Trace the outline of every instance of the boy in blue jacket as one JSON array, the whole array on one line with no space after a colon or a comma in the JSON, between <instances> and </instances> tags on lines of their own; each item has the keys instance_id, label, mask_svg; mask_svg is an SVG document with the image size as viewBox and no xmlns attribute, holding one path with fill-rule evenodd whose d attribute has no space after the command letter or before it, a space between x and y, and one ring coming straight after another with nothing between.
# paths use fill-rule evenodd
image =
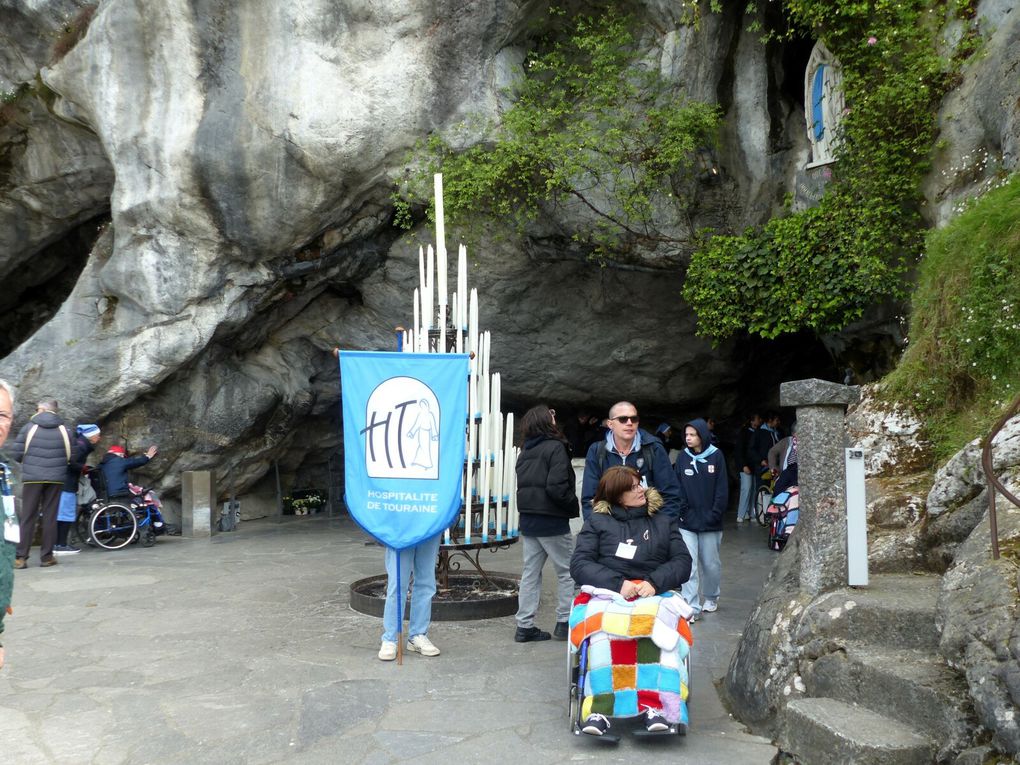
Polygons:
<instances>
[{"instance_id":1,"label":"boy in blue jacket","mask_svg":"<svg viewBox=\"0 0 1020 765\"><path fill-rule=\"evenodd\" d=\"M706 420L698 418L685 425L684 435L687 446L677 459L675 467L680 489L680 531L692 558L691 576L680 592L695 611L695 619L702 612L715 612L720 594L721 562L719 553L722 536L723 520L728 501L728 482L725 458L720 450L709 442L711 436ZM704 598L703 604L699 597L699 586Z\"/></svg>"}]
</instances>

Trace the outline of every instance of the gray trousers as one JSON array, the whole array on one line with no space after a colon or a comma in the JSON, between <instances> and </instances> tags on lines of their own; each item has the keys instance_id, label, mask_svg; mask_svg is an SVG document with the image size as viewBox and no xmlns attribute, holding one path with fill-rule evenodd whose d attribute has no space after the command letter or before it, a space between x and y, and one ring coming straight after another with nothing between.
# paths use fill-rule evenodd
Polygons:
<instances>
[{"instance_id":1,"label":"gray trousers","mask_svg":"<svg viewBox=\"0 0 1020 765\"><path fill-rule=\"evenodd\" d=\"M517 626L524 628L533 627L541 596L542 570L547 558L551 560L558 581L556 615L557 622L564 622L568 620L575 589L574 582L569 572L570 561L573 549L573 536L569 533L563 535L534 537L522 535L523 551L523 569L519 590L519 609L516 615Z\"/></svg>"}]
</instances>

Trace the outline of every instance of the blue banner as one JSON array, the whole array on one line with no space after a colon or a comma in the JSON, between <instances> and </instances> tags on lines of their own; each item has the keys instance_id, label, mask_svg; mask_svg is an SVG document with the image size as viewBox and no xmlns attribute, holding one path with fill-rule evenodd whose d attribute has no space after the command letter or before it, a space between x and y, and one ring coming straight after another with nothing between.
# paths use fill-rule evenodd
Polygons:
<instances>
[{"instance_id":1,"label":"blue banner","mask_svg":"<svg viewBox=\"0 0 1020 765\"><path fill-rule=\"evenodd\" d=\"M368 533L388 547L398 550L410 548L450 527L460 513L466 442L468 356L463 354L421 354L382 352L343 351L339 352L345 461L345 502L352 516Z\"/></svg>"}]
</instances>

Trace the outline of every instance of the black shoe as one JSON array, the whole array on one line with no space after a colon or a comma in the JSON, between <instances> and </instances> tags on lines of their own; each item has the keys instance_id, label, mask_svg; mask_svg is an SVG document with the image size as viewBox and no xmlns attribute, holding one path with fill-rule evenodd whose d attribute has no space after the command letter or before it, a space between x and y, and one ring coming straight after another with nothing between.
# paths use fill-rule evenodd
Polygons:
<instances>
[{"instance_id":1,"label":"black shoe","mask_svg":"<svg viewBox=\"0 0 1020 765\"><path fill-rule=\"evenodd\" d=\"M536 627L532 627L526 628L518 627L515 632L514 641L519 643L549 640L551 637L550 633L543 631Z\"/></svg>"},{"instance_id":2,"label":"black shoe","mask_svg":"<svg viewBox=\"0 0 1020 765\"><path fill-rule=\"evenodd\" d=\"M588 716L582 725L581 731L586 734L598 736L604 735L610 727L609 720L602 714L595 713Z\"/></svg>"},{"instance_id":3,"label":"black shoe","mask_svg":"<svg viewBox=\"0 0 1020 765\"><path fill-rule=\"evenodd\" d=\"M646 711L645 724L646 730L650 732L664 732L668 730L669 726L668 722L659 709L648 708Z\"/></svg>"},{"instance_id":4,"label":"black shoe","mask_svg":"<svg viewBox=\"0 0 1020 765\"><path fill-rule=\"evenodd\" d=\"M557 622L553 632L553 637L558 640L567 640L568 636L568 622Z\"/></svg>"}]
</instances>

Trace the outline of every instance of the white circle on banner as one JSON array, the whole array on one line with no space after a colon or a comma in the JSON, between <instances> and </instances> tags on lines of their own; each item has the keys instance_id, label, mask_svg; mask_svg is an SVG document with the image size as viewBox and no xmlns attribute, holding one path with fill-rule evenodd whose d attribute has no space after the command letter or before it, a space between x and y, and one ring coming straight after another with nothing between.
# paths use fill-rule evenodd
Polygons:
<instances>
[{"instance_id":1,"label":"white circle on banner","mask_svg":"<svg viewBox=\"0 0 1020 765\"><path fill-rule=\"evenodd\" d=\"M438 479L441 413L438 397L428 385L413 377L399 376L383 381L374 389L367 402L364 427L359 431L366 437L365 452L367 475L374 478Z\"/></svg>"}]
</instances>

